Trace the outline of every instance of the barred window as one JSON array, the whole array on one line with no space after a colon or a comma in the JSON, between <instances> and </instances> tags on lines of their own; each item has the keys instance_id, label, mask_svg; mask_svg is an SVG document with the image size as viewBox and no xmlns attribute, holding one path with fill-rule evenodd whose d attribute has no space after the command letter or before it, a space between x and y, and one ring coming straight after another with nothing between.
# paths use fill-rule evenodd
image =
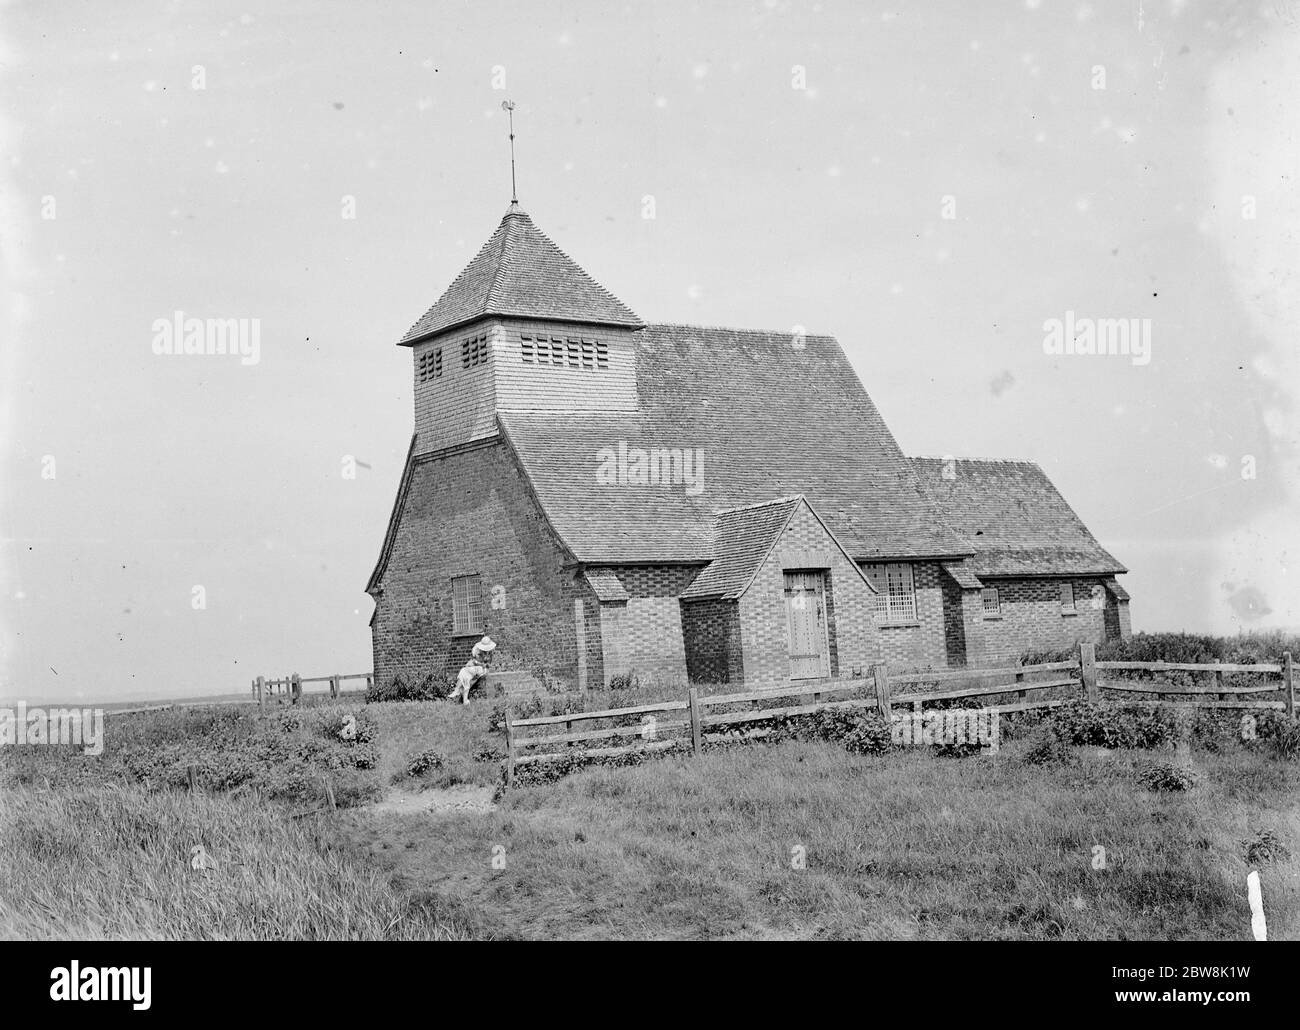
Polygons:
<instances>
[{"instance_id":1,"label":"barred window","mask_svg":"<svg viewBox=\"0 0 1300 1030\"><path fill-rule=\"evenodd\" d=\"M570 337L566 339L567 365L574 368L580 367L581 361L580 353L581 349L581 345L578 339Z\"/></svg>"},{"instance_id":2,"label":"barred window","mask_svg":"<svg viewBox=\"0 0 1300 1030\"><path fill-rule=\"evenodd\" d=\"M442 376L442 349L424 351L418 359L418 377L420 382L426 382Z\"/></svg>"},{"instance_id":3,"label":"barred window","mask_svg":"<svg viewBox=\"0 0 1300 1030\"><path fill-rule=\"evenodd\" d=\"M1076 609L1073 584L1069 581L1060 583L1060 602L1062 612L1074 612Z\"/></svg>"},{"instance_id":4,"label":"barred window","mask_svg":"<svg viewBox=\"0 0 1300 1030\"><path fill-rule=\"evenodd\" d=\"M479 335L462 341L462 365L466 369L483 364L487 364L489 359L490 351L488 338L486 334Z\"/></svg>"},{"instance_id":5,"label":"barred window","mask_svg":"<svg viewBox=\"0 0 1300 1030\"><path fill-rule=\"evenodd\" d=\"M595 341L596 359L596 367L599 369L608 369L608 346L607 342L601 341Z\"/></svg>"},{"instance_id":6,"label":"barred window","mask_svg":"<svg viewBox=\"0 0 1300 1030\"><path fill-rule=\"evenodd\" d=\"M452 578L453 636L476 635L483 632L483 599L480 575L471 575Z\"/></svg>"},{"instance_id":7,"label":"barred window","mask_svg":"<svg viewBox=\"0 0 1300 1030\"><path fill-rule=\"evenodd\" d=\"M524 363L534 363L536 360L536 342L534 337L530 335L523 335L521 338L521 358Z\"/></svg>"},{"instance_id":8,"label":"barred window","mask_svg":"<svg viewBox=\"0 0 1300 1030\"><path fill-rule=\"evenodd\" d=\"M998 589L995 585L991 587L984 587L981 592L982 608L984 615L996 615L1000 614L1000 601Z\"/></svg>"},{"instance_id":9,"label":"barred window","mask_svg":"<svg viewBox=\"0 0 1300 1030\"><path fill-rule=\"evenodd\" d=\"M911 565L906 563L890 563L886 564L870 564L863 568L868 580L877 592L874 598L874 614L883 622L905 622L914 621L916 617L916 605L913 573Z\"/></svg>"}]
</instances>

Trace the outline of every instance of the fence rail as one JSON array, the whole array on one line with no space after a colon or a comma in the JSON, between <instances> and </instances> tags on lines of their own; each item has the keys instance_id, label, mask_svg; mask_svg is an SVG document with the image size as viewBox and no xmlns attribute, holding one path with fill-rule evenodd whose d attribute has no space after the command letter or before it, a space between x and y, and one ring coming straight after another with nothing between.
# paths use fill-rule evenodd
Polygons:
<instances>
[{"instance_id":1,"label":"fence rail","mask_svg":"<svg viewBox=\"0 0 1300 1030\"><path fill-rule=\"evenodd\" d=\"M661 751L688 745L698 755L704 742L729 738L737 727L778 717L854 708L876 709L889 721L894 705L910 705L914 713L923 712L926 702L1015 694L1016 703L995 706L1001 714L1059 707L1075 699L1068 696L1029 701L1029 692L1069 688L1092 700L1101 700L1104 691L1155 695L1154 700L1130 702L1184 708L1282 710L1295 719L1295 688L1291 653L1286 651L1280 664L1096 662L1094 645L1084 643L1076 660L994 668L891 674L886 664L873 667L871 684L863 680L829 680L725 694L702 695L692 687L685 699L627 707L515 720L508 713L504 724L507 740L507 785L513 785L517 767L574 757L582 759ZM1098 672L1202 672L1216 675L1213 685L1192 685L1098 677ZM997 683L894 694L892 686L1000 679ZM1279 676L1278 684L1233 686L1223 683L1224 673ZM574 731L575 724L639 717L642 723ZM710 710L747 702L761 707L721 713ZM1242 696L1281 692L1282 700L1245 700ZM769 727L759 727L743 733L745 737L763 737L773 732ZM561 726L564 731L526 735L523 731ZM573 745L604 741L615 746L580 749ZM868 695L830 700L828 696L846 692L860 694L868 688ZM1181 695L1206 700L1170 701L1164 697ZM682 717L658 720L655 715L685 713ZM793 704L765 705L777 699L795 700ZM561 750L538 752L531 749L559 746ZM630 744L620 743L628 737L642 739ZM1067 678L1050 674L1064 672L1075 673Z\"/></svg>"},{"instance_id":2,"label":"fence rail","mask_svg":"<svg viewBox=\"0 0 1300 1030\"><path fill-rule=\"evenodd\" d=\"M251 682L252 694L261 709L265 709L268 697L273 698L279 703L297 704L302 695L302 685L306 683L328 683L330 696L337 699L343 692L341 685L344 680L364 680L366 691L373 685L373 673L345 674L335 674L305 678L294 673L286 677L269 679L261 676L253 678Z\"/></svg>"}]
</instances>

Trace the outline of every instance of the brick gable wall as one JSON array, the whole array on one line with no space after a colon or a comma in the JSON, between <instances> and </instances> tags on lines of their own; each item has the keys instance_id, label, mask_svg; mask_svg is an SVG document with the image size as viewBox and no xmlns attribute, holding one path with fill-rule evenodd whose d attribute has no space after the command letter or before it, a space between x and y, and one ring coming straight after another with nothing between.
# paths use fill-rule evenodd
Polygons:
<instances>
[{"instance_id":1,"label":"brick gable wall","mask_svg":"<svg viewBox=\"0 0 1300 1030\"><path fill-rule=\"evenodd\" d=\"M376 683L388 684L395 675L416 684L428 674L451 678L466 660L476 636L452 638L451 577L479 573L484 593L484 631L498 643L492 670L530 670L577 684L576 599L584 604L589 674L602 675L596 654L593 670L592 641L600 642L596 602L584 580L563 566L567 556L548 526L516 466L501 443L491 442L417 463L399 521L377 599L372 634ZM501 607L493 607L494 592Z\"/></svg>"},{"instance_id":2,"label":"brick gable wall","mask_svg":"<svg viewBox=\"0 0 1300 1030\"><path fill-rule=\"evenodd\" d=\"M745 682L750 685L786 682L790 674L789 645L782 552L826 552L830 565L826 591L831 673L832 677L866 676L871 665L880 660L878 636L871 616L870 589L806 505L800 506L739 603Z\"/></svg>"}]
</instances>

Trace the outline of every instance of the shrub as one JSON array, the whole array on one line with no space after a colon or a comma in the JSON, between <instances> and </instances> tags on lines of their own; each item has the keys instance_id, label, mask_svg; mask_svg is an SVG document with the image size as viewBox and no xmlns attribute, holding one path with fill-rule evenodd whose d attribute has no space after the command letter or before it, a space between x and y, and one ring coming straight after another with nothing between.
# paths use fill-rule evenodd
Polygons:
<instances>
[{"instance_id":1,"label":"shrub","mask_svg":"<svg viewBox=\"0 0 1300 1030\"><path fill-rule=\"evenodd\" d=\"M979 743L964 741L939 744L934 746L933 751L936 757L955 758L961 758L980 754L982 748Z\"/></svg>"},{"instance_id":2,"label":"shrub","mask_svg":"<svg viewBox=\"0 0 1300 1030\"><path fill-rule=\"evenodd\" d=\"M378 728L375 718L363 710L340 709L324 716L321 721L321 729L325 737L332 742L337 742L349 747L372 742L376 736ZM347 738L342 734L350 718L352 722L353 736Z\"/></svg>"},{"instance_id":3,"label":"shrub","mask_svg":"<svg viewBox=\"0 0 1300 1030\"><path fill-rule=\"evenodd\" d=\"M495 744L481 741L472 752L472 758L473 762L492 763L503 761L507 755Z\"/></svg>"},{"instance_id":4,"label":"shrub","mask_svg":"<svg viewBox=\"0 0 1300 1030\"><path fill-rule=\"evenodd\" d=\"M1171 746L1178 737L1176 722L1170 709L1161 710L1153 706L1097 702L1081 699L1055 709L1043 724L1059 739L1073 745L1134 749L1150 749Z\"/></svg>"},{"instance_id":5,"label":"shrub","mask_svg":"<svg viewBox=\"0 0 1300 1030\"><path fill-rule=\"evenodd\" d=\"M794 716L778 715L773 718L774 739L781 740L820 741L841 744L849 753L864 754L883 754L893 747L890 727L878 713L857 711L845 707Z\"/></svg>"},{"instance_id":6,"label":"shrub","mask_svg":"<svg viewBox=\"0 0 1300 1030\"><path fill-rule=\"evenodd\" d=\"M580 752L543 762L534 762L515 768L515 786L536 786L554 782L572 773L596 766L614 768L635 765L652 757L656 758L677 753L690 747L690 741L679 741L674 748L652 751L631 751L618 755L587 757ZM495 794L498 798L504 793L506 773L504 768Z\"/></svg>"},{"instance_id":7,"label":"shrub","mask_svg":"<svg viewBox=\"0 0 1300 1030\"><path fill-rule=\"evenodd\" d=\"M1262 828L1251 839L1240 841L1247 865L1256 866L1264 863L1284 860L1290 857L1291 852L1272 828Z\"/></svg>"},{"instance_id":8,"label":"shrub","mask_svg":"<svg viewBox=\"0 0 1300 1030\"><path fill-rule=\"evenodd\" d=\"M1290 720L1283 712L1264 710L1255 714L1255 729L1256 737L1267 745L1276 757L1288 760L1293 760L1300 756L1300 720Z\"/></svg>"},{"instance_id":9,"label":"shrub","mask_svg":"<svg viewBox=\"0 0 1300 1030\"><path fill-rule=\"evenodd\" d=\"M612 677L609 682L609 690L616 691L634 689L639 685L635 672L627 672L629 673L618 674Z\"/></svg>"},{"instance_id":10,"label":"shrub","mask_svg":"<svg viewBox=\"0 0 1300 1030\"><path fill-rule=\"evenodd\" d=\"M430 672L418 684L411 686L399 675L395 675L386 686L375 682L367 691L365 697L366 704L394 701L419 700L435 700L445 698L452 688L452 681Z\"/></svg>"},{"instance_id":11,"label":"shrub","mask_svg":"<svg viewBox=\"0 0 1300 1030\"><path fill-rule=\"evenodd\" d=\"M1072 764L1076 759L1075 753L1070 746L1050 732L1040 734L1031 743L1022 756L1022 761L1032 765L1057 765Z\"/></svg>"},{"instance_id":12,"label":"shrub","mask_svg":"<svg viewBox=\"0 0 1300 1030\"><path fill-rule=\"evenodd\" d=\"M419 777L432 770L440 770L444 765L446 760L443 755L432 749L427 749L416 754L409 759L406 766L407 775L411 777Z\"/></svg>"},{"instance_id":13,"label":"shrub","mask_svg":"<svg viewBox=\"0 0 1300 1030\"><path fill-rule=\"evenodd\" d=\"M1185 766L1168 762L1147 762L1137 770L1138 782L1148 789L1156 791L1184 792L1192 789L1200 779L1193 770Z\"/></svg>"}]
</instances>

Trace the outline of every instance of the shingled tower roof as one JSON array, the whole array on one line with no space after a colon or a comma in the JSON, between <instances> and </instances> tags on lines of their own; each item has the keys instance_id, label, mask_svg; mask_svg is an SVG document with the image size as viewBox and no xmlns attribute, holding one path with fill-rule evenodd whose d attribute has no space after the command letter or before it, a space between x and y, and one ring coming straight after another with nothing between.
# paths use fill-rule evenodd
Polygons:
<instances>
[{"instance_id":1,"label":"shingled tower roof","mask_svg":"<svg viewBox=\"0 0 1300 1030\"><path fill-rule=\"evenodd\" d=\"M512 203L494 233L441 297L401 339L399 345L412 345L434 334L486 316L520 317L640 328L644 323L624 304L603 287L554 244L516 203Z\"/></svg>"}]
</instances>

